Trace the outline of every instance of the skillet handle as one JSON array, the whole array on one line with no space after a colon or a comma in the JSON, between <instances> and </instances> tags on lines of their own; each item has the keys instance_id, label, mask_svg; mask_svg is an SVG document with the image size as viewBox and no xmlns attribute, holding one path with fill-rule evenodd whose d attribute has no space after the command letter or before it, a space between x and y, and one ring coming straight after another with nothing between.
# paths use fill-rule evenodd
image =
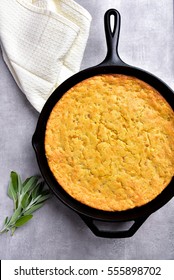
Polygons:
<instances>
[{"instance_id":1,"label":"skillet handle","mask_svg":"<svg viewBox=\"0 0 174 280\"><path fill-rule=\"evenodd\" d=\"M107 54L105 59L104 60L100 65L119 65L121 66L126 65L120 58L118 52L118 45L120 29L121 18L119 12L115 9L109 9L105 14L104 19L105 33L106 37L107 49ZM114 20L113 24L113 28L112 25L111 16L113 16L113 20Z\"/></svg>"},{"instance_id":2,"label":"skillet handle","mask_svg":"<svg viewBox=\"0 0 174 280\"><path fill-rule=\"evenodd\" d=\"M129 229L116 231L104 230L100 230L96 224L94 222L96 221L91 218L79 214L82 219L85 223L95 235L99 237L110 238L127 238L133 236L137 230L138 230L148 217L148 216L135 219L134 222ZM115 222L110 222L113 223ZM119 223L118 221L117 223Z\"/></svg>"}]
</instances>

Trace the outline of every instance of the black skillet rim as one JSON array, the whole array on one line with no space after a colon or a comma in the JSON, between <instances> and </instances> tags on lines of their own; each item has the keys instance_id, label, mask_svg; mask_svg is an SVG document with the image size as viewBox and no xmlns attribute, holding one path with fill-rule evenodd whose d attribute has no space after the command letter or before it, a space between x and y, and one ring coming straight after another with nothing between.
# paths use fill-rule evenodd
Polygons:
<instances>
[{"instance_id":1,"label":"black skillet rim","mask_svg":"<svg viewBox=\"0 0 174 280\"><path fill-rule=\"evenodd\" d=\"M81 203L73 198L67 193L63 189L58 183L55 179L53 175L48 166L45 154L44 141L46 124L49 116L54 106L66 91L76 84L83 80L96 75L103 74L113 74L111 73L123 74L136 77L142 80L152 86L161 93L161 94L166 100L174 111L173 99L174 95L171 89L162 81L158 78L148 72L135 67L132 67L125 64L124 66L112 65L101 65L92 67L82 71L74 75L67 80L59 86L49 98L46 103L40 115L35 132L32 139L32 143L35 150L38 163L43 177L50 188L56 196L58 198L66 205L79 214L96 220L109 221L125 221L134 220L141 217L146 217L148 216L166 204L174 195L174 177L165 189L155 199L148 203L142 206L127 210L123 211L115 211L113 212L100 210L93 208Z\"/></svg>"}]
</instances>

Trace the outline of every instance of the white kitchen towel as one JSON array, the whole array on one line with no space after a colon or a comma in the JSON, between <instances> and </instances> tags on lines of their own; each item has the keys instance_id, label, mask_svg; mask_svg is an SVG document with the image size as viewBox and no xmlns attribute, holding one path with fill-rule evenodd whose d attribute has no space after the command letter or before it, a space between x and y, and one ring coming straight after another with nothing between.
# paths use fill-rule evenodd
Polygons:
<instances>
[{"instance_id":1,"label":"white kitchen towel","mask_svg":"<svg viewBox=\"0 0 174 280\"><path fill-rule=\"evenodd\" d=\"M40 112L47 99L57 86L73 74L79 71L84 52L89 34L91 18L90 13L73 0L0 0L0 40L3 57L19 87L24 93L33 106Z\"/></svg>"}]
</instances>

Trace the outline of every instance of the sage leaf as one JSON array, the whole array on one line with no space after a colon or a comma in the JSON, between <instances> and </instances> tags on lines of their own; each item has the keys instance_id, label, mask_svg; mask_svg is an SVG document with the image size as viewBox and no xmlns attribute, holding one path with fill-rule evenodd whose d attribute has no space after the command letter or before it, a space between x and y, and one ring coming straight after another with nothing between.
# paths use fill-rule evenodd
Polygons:
<instances>
[{"instance_id":1,"label":"sage leaf","mask_svg":"<svg viewBox=\"0 0 174 280\"><path fill-rule=\"evenodd\" d=\"M21 193L23 187L20 175L18 175L18 194L22 194Z\"/></svg>"},{"instance_id":2,"label":"sage leaf","mask_svg":"<svg viewBox=\"0 0 174 280\"><path fill-rule=\"evenodd\" d=\"M32 177L28 180L23 188L23 193L25 194L27 192L32 190L35 186L38 181L38 177L36 176L34 176Z\"/></svg>"},{"instance_id":3,"label":"sage leaf","mask_svg":"<svg viewBox=\"0 0 174 280\"><path fill-rule=\"evenodd\" d=\"M32 194L32 198L35 199L38 195L42 193L44 186L44 182L40 182L40 184L39 182L33 190Z\"/></svg>"},{"instance_id":4,"label":"sage leaf","mask_svg":"<svg viewBox=\"0 0 174 280\"><path fill-rule=\"evenodd\" d=\"M4 225L6 225L8 222L8 217L6 217L4 221Z\"/></svg>"},{"instance_id":5,"label":"sage leaf","mask_svg":"<svg viewBox=\"0 0 174 280\"><path fill-rule=\"evenodd\" d=\"M12 227L11 230L11 235L13 235L16 229L16 227Z\"/></svg>"},{"instance_id":6,"label":"sage leaf","mask_svg":"<svg viewBox=\"0 0 174 280\"><path fill-rule=\"evenodd\" d=\"M29 181L31 177L27 178L23 183L23 188L25 186L28 181Z\"/></svg>"},{"instance_id":7,"label":"sage leaf","mask_svg":"<svg viewBox=\"0 0 174 280\"><path fill-rule=\"evenodd\" d=\"M27 223L33 216L34 215L26 215L24 216L23 216L20 218L18 220L15 224L14 226L17 227L19 227Z\"/></svg>"},{"instance_id":8,"label":"sage leaf","mask_svg":"<svg viewBox=\"0 0 174 280\"><path fill-rule=\"evenodd\" d=\"M21 211L21 206L20 206L14 211L13 215L12 215L10 220L9 223L12 224L15 222L16 222L16 221L20 215Z\"/></svg>"},{"instance_id":9,"label":"sage leaf","mask_svg":"<svg viewBox=\"0 0 174 280\"><path fill-rule=\"evenodd\" d=\"M30 196L27 192L23 197L21 203L22 208L25 209L28 205L30 202L29 200Z\"/></svg>"},{"instance_id":10,"label":"sage leaf","mask_svg":"<svg viewBox=\"0 0 174 280\"><path fill-rule=\"evenodd\" d=\"M14 206L14 211L17 207L18 201L17 202L18 198L18 174L16 172L12 171L10 175L10 180L8 188L8 195L12 200L13 198Z\"/></svg>"},{"instance_id":11,"label":"sage leaf","mask_svg":"<svg viewBox=\"0 0 174 280\"><path fill-rule=\"evenodd\" d=\"M18 174L16 172L12 171L10 175L11 181L11 182L13 185L13 187L16 193L18 192Z\"/></svg>"},{"instance_id":12,"label":"sage leaf","mask_svg":"<svg viewBox=\"0 0 174 280\"><path fill-rule=\"evenodd\" d=\"M42 195L38 195L34 200L33 198L31 202L32 206L33 204L37 204L39 199L43 196Z\"/></svg>"},{"instance_id":13,"label":"sage leaf","mask_svg":"<svg viewBox=\"0 0 174 280\"><path fill-rule=\"evenodd\" d=\"M37 201L37 203L40 203L50 198L50 194L46 194L48 195L41 196Z\"/></svg>"},{"instance_id":14,"label":"sage leaf","mask_svg":"<svg viewBox=\"0 0 174 280\"><path fill-rule=\"evenodd\" d=\"M14 186L11 180L8 187L8 195L14 202L15 203L16 203L17 195L16 190L15 192Z\"/></svg>"},{"instance_id":15,"label":"sage leaf","mask_svg":"<svg viewBox=\"0 0 174 280\"><path fill-rule=\"evenodd\" d=\"M43 206L43 203L38 203L40 204L37 204L33 206L23 214L28 215L29 215Z\"/></svg>"},{"instance_id":16,"label":"sage leaf","mask_svg":"<svg viewBox=\"0 0 174 280\"><path fill-rule=\"evenodd\" d=\"M50 196L50 191L49 190L45 190L41 193L43 197L44 196L49 194Z\"/></svg>"},{"instance_id":17,"label":"sage leaf","mask_svg":"<svg viewBox=\"0 0 174 280\"><path fill-rule=\"evenodd\" d=\"M23 225L29 221L33 216L31 214L38 209L42 207L45 201L50 197L50 193L49 190L44 190L44 186L45 186L44 182L40 180L41 179L37 176L33 176L28 178L22 183L20 175L13 171L10 174L10 180L8 188L8 196L13 200L14 204L13 214L9 218L7 217L5 218L3 227L0 231L0 234L6 232L11 231L12 236L17 228Z\"/></svg>"}]
</instances>

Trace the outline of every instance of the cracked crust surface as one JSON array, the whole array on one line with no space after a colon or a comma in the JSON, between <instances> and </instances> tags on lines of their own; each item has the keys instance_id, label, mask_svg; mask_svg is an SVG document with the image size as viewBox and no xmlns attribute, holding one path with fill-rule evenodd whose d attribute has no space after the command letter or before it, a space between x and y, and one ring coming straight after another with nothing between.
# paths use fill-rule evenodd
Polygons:
<instances>
[{"instance_id":1,"label":"cracked crust surface","mask_svg":"<svg viewBox=\"0 0 174 280\"><path fill-rule=\"evenodd\" d=\"M100 75L89 78L79 83L66 92L53 108L47 123L45 137L45 150L48 163L51 170L56 179L68 194L77 200L91 207L108 211L121 211L143 205L154 199L170 182L174 174L174 113L172 109L162 96L153 88L144 82L134 77L116 74L108 74L104 75Z\"/></svg>"}]
</instances>

